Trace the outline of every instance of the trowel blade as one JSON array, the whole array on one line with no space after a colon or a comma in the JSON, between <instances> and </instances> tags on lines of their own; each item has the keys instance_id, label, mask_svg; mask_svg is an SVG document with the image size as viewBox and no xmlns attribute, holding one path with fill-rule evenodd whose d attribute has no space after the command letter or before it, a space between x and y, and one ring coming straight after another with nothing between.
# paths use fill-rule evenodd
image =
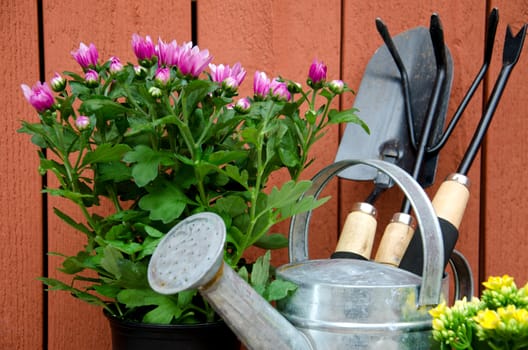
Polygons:
<instances>
[{"instance_id":1,"label":"trowel blade","mask_svg":"<svg viewBox=\"0 0 528 350\"><path fill-rule=\"evenodd\" d=\"M368 64L355 99L354 106L359 110L358 114L366 123L371 131L370 136L355 124L347 125L338 149L335 161L350 159L384 159L395 163L411 174L415 163L416 153L410 140L400 74L386 46L382 45L375 53ZM417 27L393 37L394 43L406 68L410 84L412 110L414 119L414 126L419 140L424 119L427 113L430 97L436 79L436 62L429 31L426 27ZM444 126L453 76L453 65L451 56L446 46L447 64L445 83L436 115L430 144L440 138ZM362 165L349 168L340 173L339 177L353 180L374 180L378 174L377 170ZM434 182L438 159L438 154L426 157L418 182L425 188Z\"/></svg>"}]
</instances>

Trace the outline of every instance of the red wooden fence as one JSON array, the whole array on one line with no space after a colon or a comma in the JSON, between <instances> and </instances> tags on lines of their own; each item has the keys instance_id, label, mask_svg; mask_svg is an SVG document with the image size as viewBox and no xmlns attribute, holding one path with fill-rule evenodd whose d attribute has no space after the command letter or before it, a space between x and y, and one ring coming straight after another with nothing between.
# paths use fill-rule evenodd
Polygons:
<instances>
[{"instance_id":1,"label":"red wooden fence","mask_svg":"<svg viewBox=\"0 0 528 350\"><path fill-rule=\"evenodd\" d=\"M313 57L324 60L332 78L343 78L353 89L358 87L367 62L381 42L374 25L374 19L379 16L388 24L393 35L419 25L428 27L430 14L436 11L440 15L455 67L452 93L448 116L452 115L482 61L485 21L491 7L499 7L500 19L492 66L484 86L478 92L440 158L437 182L456 169L483 109L484 97L488 96L500 68L505 26L510 23L515 33L528 18L528 0L482 0L424 2L415 0L370 1L328 0L283 1L279 0L242 1L228 0L197 0L195 17L191 15L192 0L152 1L116 0L109 2L3 0L0 12L0 37L4 47L0 69L3 91L0 98L4 113L0 121L2 131L0 164L4 175L0 190L2 226L0 237L3 244L0 271L4 285L0 292L0 301L3 309L0 318L0 349L110 349L109 328L100 310L77 301L64 293L44 293L36 277L48 273L54 276L58 261L45 256L44 250L74 252L82 243L73 232L53 216L51 208L58 203L50 197L48 204L40 196L41 179L37 172L37 156L27 137L16 133L21 119L36 118L35 114L25 101L19 87L21 83L32 84L43 76L47 81L55 71L76 70L77 65L69 54L81 41L96 44L102 57L116 55L127 61L134 58L129 44L132 32L185 42L191 39L194 27L200 48L208 48L215 57L214 62L232 64L239 60L251 76L255 69L303 81ZM506 89L480 156L469 174L472 181L471 198L461 229L457 248L469 259L476 279L507 273L516 277L519 284L528 281L527 240L524 228L527 195L525 183L527 154L528 120L527 94L528 56L526 47ZM315 257L326 257L332 251L342 222L352 202L365 198L368 188L363 184L335 180L326 192L335 198L314 214L311 246ZM307 174L308 178L333 160L339 141L340 130L333 129L313 152L316 159ZM400 194L392 190L380 204L382 208L381 224L400 204ZM286 260L286 254L282 251L273 258L278 265ZM353 105L353 98L342 101L345 106ZM245 82L245 93L249 93L251 82ZM426 191L433 195L437 185Z\"/></svg>"}]
</instances>

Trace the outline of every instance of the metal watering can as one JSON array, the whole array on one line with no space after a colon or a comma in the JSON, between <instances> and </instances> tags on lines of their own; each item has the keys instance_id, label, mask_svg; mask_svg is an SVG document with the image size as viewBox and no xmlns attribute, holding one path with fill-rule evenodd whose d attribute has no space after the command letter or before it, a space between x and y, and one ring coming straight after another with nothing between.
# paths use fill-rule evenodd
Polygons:
<instances>
[{"instance_id":1,"label":"metal watering can","mask_svg":"<svg viewBox=\"0 0 528 350\"><path fill-rule=\"evenodd\" d=\"M448 279L443 277L443 246L439 223L428 197L415 180L398 166L379 160L347 160L331 164L313 178L314 186L305 194L317 197L331 179L345 168L360 164L371 166L388 175L408 198L416 214L423 242L424 267L422 277L394 267L373 262L350 259L330 259L308 260L307 229L311 212L293 217L290 229L289 264L277 268L277 277L294 282L299 287L293 294L273 307L240 278L236 272L222 260L226 231L223 220L214 213L203 213L192 216L179 223L161 240L149 264L148 277L151 287L159 293L170 294L196 288L249 349L431 349L431 319L428 313L429 308L438 304L442 296L448 295ZM471 296L473 284L468 264L461 254L456 251L453 266L457 295L462 289Z\"/></svg>"}]
</instances>

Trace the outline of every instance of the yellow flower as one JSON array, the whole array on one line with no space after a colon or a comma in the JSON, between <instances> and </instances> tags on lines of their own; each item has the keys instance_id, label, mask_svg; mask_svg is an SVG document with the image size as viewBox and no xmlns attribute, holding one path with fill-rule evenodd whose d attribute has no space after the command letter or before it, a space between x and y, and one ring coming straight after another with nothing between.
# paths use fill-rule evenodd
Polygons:
<instances>
[{"instance_id":1,"label":"yellow flower","mask_svg":"<svg viewBox=\"0 0 528 350\"><path fill-rule=\"evenodd\" d=\"M494 329L498 326L500 322L500 318L498 314L494 311L488 309L477 312L479 313L474 318L474 319L482 328L487 329Z\"/></svg>"},{"instance_id":2,"label":"yellow flower","mask_svg":"<svg viewBox=\"0 0 528 350\"><path fill-rule=\"evenodd\" d=\"M528 309L518 309L514 312L513 317L519 324L523 324L528 325Z\"/></svg>"},{"instance_id":3,"label":"yellow flower","mask_svg":"<svg viewBox=\"0 0 528 350\"><path fill-rule=\"evenodd\" d=\"M488 280L489 281L483 282L483 284L487 289L492 290L499 291L504 287L514 287L515 285L513 277L510 276L506 274L501 277L497 276L490 276Z\"/></svg>"},{"instance_id":4,"label":"yellow flower","mask_svg":"<svg viewBox=\"0 0 528 350\"><path fill-rule=\"evenodd\" d=\"M443 302L439 304L434 308L430 310L429 309L429 314L434 318L438 318L443 314L445 314L447 307L445 302Z\"/></svg>"}]
</instances>

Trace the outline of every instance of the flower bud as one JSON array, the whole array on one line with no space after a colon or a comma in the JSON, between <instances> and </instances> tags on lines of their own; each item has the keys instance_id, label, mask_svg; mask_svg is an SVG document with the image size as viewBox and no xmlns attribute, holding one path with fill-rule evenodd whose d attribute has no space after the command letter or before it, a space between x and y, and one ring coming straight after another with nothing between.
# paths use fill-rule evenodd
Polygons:
<instances>
[{"instance_id":1,"label":"flower bud","mask_svg":"<svg viewBox=\"0 0 528 350\"><path fill-rule=\"evenodd\" d=\"M155 46L150 36L147 35L145 38L142 37L137 34L133 34L132 39L132 47L135 54L141 66L150 67L157 61Z\"/></svg>"},{"instance_id":2,"label":"flower bud","mask_svg":"<svg viewBox=\"0 0 528 350\"><path fill-rule=\"evenodd\" d=\"M112 56L110 59L110 64L109 69L110 73L115 74L123 70L123 66L118 57Z\"/></svg>"},{"instance_id":3,"label":"flower bud","mask_svg":"<svg viewBox=\"0 0 528 350\"><path fill-rule=\"evenodd\" d=\"M98 51L94 44L92 43L88 46L81 42L78 50L70 52L71 54L76 61L80 64L83 69L94 68L97 66L98 58Z\"/></svg>"},{"instance_id":4,"label":"flower bud","mask_svg":"<svg viewBox=\"0 0 528 350\"><path fill-rule=\"evenodd\" d=\"M247 113L249 110L251 106L251 104L248 98L243 98L239 100L238 100L234 107L235 110L240 113Z\"/></svg>"},{"instance_id":5,"label":"flower bud","mask_svg":"<svg viewBox=\"0 0 528 350\"><path fill-rule=\"evenodd\" d=\"M170 69L166 67L161 67L163 68L158 68L158 69L155 74L155 81L157 86L160 87L166 87L168 84L171 78Z\"/></svg>"},{"instance_id":6,"label":"flower bud","mask_svg":"<svg viewBox=\"0 0 528 350\"><path fill-rule=\"evenodd\" d=\"M138 65L135 65L134 68L135 75L140 79L144 79L147 75L148 72L146 68L142 66Z\"/></svg>"},{"instance_id":7,"label":"flower bud","mask_svg":"<svg viewBox=\"0 0 528 350\"><path fill-rule=\"evenodd\" d=\"M329 90L336 94L340 94L343 93L344 89L345 86L343 81L341 80L332 80L328 85Z\"/></svg>"},{"instance_id":8,"label":"flower bud","mask_svg":"<svg viewBox=\"0 0 528 350\"><path fill-rule=\"evenodd\" d=\"M150 95L155 98L159 98L163 96L163 93L161 89L157 87L153 86L151 87L150 87L148 91L149 91Z\"/></svg>"},{"instance_id":9,"label":"flower bud","mask_svg":"<svg viewBox=\"0 0 528 350\"><path fill-rule=\"evenodd\" d=\"M99 84L99 77L98 73L94 70L90 69L88 69L85 75L85 82L88 87L97 87Z\"/></svg>"},{"instance_id":10,"label":"flower bud","mask_svg":"<svg viewBox=\"0 0 528 350\"><path fill-rule=\"evenodd\" d=\"M81 115L76 118L75 123L76 126L80 131L88 129L90 126L90 121L89 117L82 115Z\"/></svg>"},{"instance_id":11,"label":"flower bud","mask_svg":"<svg viewBox=\"0 0 528 350\"><path fill-rule=\"evenodd\" d=\"M318 89L322 87L323 84L326 79L327 70L327 66L321 61L314 60L311 65L309 70L308 79L307 81L308 85L314 89Z\"/></svg>"},{"instance_id":12,"label":"flower bud","mask_svg":"<svg viewBox=\"0 0 528 350\"><path fill-rule=\"evenodd\" d=\"M293 94L298 93L302 91L302 86L300 83L292 81L289 81L287 84L289 92Z\"/></svg>"},{"instance_id":13,"label":"flower bud","mask_svg":"<svg viewBox=\"0 0 528 350\"><path fill-rule=\"evenodd\" d=\"M50 83L52 90L56 92L60 92L64 90L66 86L66 81L60 74L56 72L54 76L50 81Z\"/></svg>"},{"instance_id":14,"label":"flower bud","mask_svg":"<svg viewBox=\"0 0 528 350\"><path fill-rule=\"evenodd\" d=\"M286 101L290 100L291 96L290 92L288 90L287 84L276 79L275 79L271 82L270 87L272 96L280 100L284 100Z\"/></svg>"},{"instance_id":15,"label":"flower bud","mask_svg":"<svg viewBox=\"0 0 528 350\"><path fill-rule=\"evenodd\" d=\"M25 97L28 102L40 113L41 113L52 108L55 102L52 92L48 85L44 81L44 83L37 82L31 89L28 85L22 84L21 87L23 91Z\"/></svg>"}]
</instances>

